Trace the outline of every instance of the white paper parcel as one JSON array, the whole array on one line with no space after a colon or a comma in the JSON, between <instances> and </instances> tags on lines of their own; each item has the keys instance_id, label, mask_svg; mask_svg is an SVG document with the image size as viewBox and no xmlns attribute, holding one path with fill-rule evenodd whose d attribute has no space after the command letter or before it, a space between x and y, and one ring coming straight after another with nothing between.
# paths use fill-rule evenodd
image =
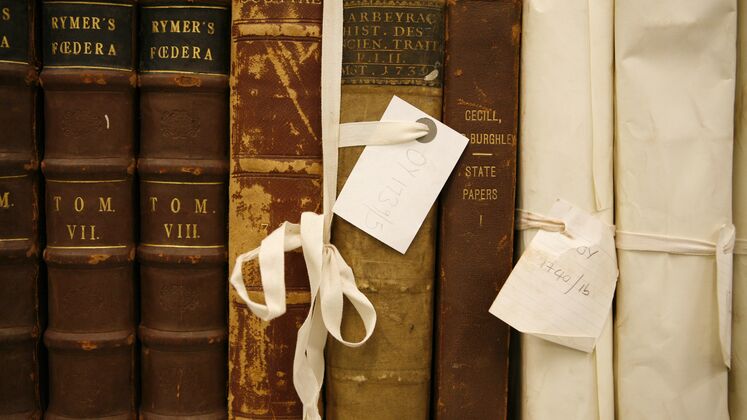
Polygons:
<instances>
[{"instance_id":1,"label":"white paper parcel","mask_svg":"<svg viewBox=\"0 0 747 420\"><path fill-rule=\"evenodd\" d=\"M616 214L619 275L615 324L617 409L619 420L701 419L727 420L727 365L729 361L731 256L729 245L733 241L731 196L735 62L736 0L617 0L616 5Z\"/></svg>"},{"instance_id":2,"label":"white paper parcel","mask_svg":"<svg viewBox=\"0 0 747 420\"><path fill-rule=\"evenodd\" d=\"M546 215L558 197L595 215L606 224L613 224L612 145L612 106L613 0L570 0L562 1L528 0L524 2L522 39L521 128L519 144L518 208ZM593 353L586 353L527 335L521 337L520 408L522 420L552 419L557 420L614 420L614 398L612 368L612 332L611 314ZM518 256L538 230L532 229L520 233Z\"/></svg>"}]
</instances>

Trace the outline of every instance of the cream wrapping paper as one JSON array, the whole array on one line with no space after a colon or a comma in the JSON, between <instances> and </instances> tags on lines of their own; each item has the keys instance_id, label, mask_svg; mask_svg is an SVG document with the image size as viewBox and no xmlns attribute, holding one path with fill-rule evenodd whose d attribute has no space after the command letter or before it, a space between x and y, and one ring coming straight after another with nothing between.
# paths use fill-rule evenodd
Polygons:
<instances>
[{"instance_id":1,"label":"cream wrapping paper","mask_svg":"<svg viewBox=\"0 0 747 420\"><path fill-rule=\"evenodd\" d=\"M519 169L518 208L544 216L558 197L597 215L604 223L613 224L612 146L612 112L613 0L525 0L523 15L521 107L522 120L519 146ZM521 344L520 394L519 409L523 420L610 420L614 418L614 399L612 369L612 331L610 318L594 351L589 354L523 334ZM537 231L529 228L519 235L519 255Z\"/></svg>"},{"instance_id":2,"label":"cream wrapping paper","mask_svg":"<svg viewBox=\"0 0 747 420\"><path fill-rule=\"evenodd\" d=\"M735 64L736 0L617 0L615 16L616 74L616 217L618 237L645 239L653 246L651 239L684 238L717 245L720 275L717 283L717 259L712 251L700 254L656 250L642 251L629 243L618 251L619 273L615 327L617 414L618 420L715 420L728 419L727 404L728 323L730 299L728 292L731 263L723 244L728 242L731 219L732 147Z\"/></svg>"},{"instance_id":3,"label":"cream wrapping paper","mask_svg":"<svg viewBox=\"0 0 747 420\"><path fill-rule=\"evenodd\" d=\"M735 130L733 192L734 223L737 229L737 247L734 258L733 305L733 321L732 364L729 376L729 406L731 417L736 420L747 419L747 259L745 243L747 228L747 130L747 114L744 107L747 90L747 51L743 50L747 47L747 0L738 0L738 10L737 67L735 109Z\"/></svg>"}]
</instances>

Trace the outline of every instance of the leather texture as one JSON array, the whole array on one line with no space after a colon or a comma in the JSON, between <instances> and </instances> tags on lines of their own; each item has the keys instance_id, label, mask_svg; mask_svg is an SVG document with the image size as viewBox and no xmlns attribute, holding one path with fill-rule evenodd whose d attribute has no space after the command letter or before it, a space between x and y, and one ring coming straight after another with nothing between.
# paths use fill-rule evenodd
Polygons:
<instances>
[{"instance_id":1,"label":"leather texture","mask_svg":"<svg viewBox=\"0 0 747 420\"><path fill-rule=\"evenodd\" d=\"M446 21L445 77L443 122L466 136L470 141L440 198L439 231L439 278L436 290L433 407L435 419L506 419L507 406L510 327L487 311L512 269L518 115L519 52L521 28L521 0L459 0L447 4Z\"/></svg>"},{"instance_id":2,"label":"leather texture","mask_svg":"<svg viewBox=\"0 0 747 420\"><path fill-rule=\"evenodd\" d=\"M158 419L194 416L204 420L226 418L227 344L227 252L228 88L230 4L228 0L150 0L139 2L140 30L140 151L138 161L140 217L140 241L139 245L141 322L139 328L141 346L140 369L141 383L140 418Z\"/></svg>"},{"instance_id":3,"label":"leather texture","mask_svg":"<svg viewBox=\"0 0 747 420\"><path fill-rule=\"evenodd\" d=\"M41 328L39 305L40 282L43 274L40 267L41 245L39 230L40 217L39 204L39 131L37 127L39 112L38 78L39 62L37 54L37 5L35 1L0 0L0 108L0 199L0 300L0 373L0 417L7 419L37 419L41 417L40 384L40 368L39 351Z\"/></svg>"},{"instance_id":4,"label":"leather texture","mask_svg":"<svg viewBox=\"0 0 747 420\"><path fill-rule=\"evenodd\" d=\"M232 10L231 137L229 196L229 261L232 268L236 256L259 246L262 239L286 221L298 222L303 211L321 213L321 178L322 164L320 94L322 3L317 0L298 2L252 2L234 0ZM307 315L310 301L309 286L303 255L298 251L285 254L287 310L285 315L269 322L263 321L253 314L231 288L229 300L229 417L247 419L301 419L304 410L293 386L293 361L297 332ZM245 283L253 300L261 299L261 284L258 265L255 261L243 265Z\"/></svg>"},{"instance_id":5,"label":"leather texture","mask_svg":"<svg viewBox=\"0 0 747 420\"><path fill-rule=\"evenodd\" d=\"M90 418L131 419L136 417L135 396L135 302L134 297L135 217L134 174L136 74L134 70L135 21L136 3L130 0L74 2L48 0L43 3L43 59L46 64L40 76L44 90L45 152L42 169L45 176L47 245L44 256L48 269L49 301L49 326L43 337L49 353L50 402L45 418Z\"/></svg>"}]
</instances>

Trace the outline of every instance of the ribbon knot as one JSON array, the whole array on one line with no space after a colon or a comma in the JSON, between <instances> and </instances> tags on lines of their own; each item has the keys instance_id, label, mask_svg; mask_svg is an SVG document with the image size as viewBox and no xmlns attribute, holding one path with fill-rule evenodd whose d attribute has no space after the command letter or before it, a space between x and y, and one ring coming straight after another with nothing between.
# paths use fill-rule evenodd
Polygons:
<instances>
[{"instance_id":1,"label":"ribbon knot","mask_svg":"<svg viewBox=\"0 0 747 420\"><path fill-rule=\"evenodd\" d=\"M311 296L309 313L298 332L294 362L294 386L304 406L304 419L320 420L317 405L324 377L324 349L328 333L346 346L357 347L366 342L373 332L376 322L376 313L370 301L357 287L352 270L343 258L336 247L323 241L324 216L306 211L301 217L300 224L285 222L262 241L259 247L237 257L231 277L229 281L254 314L265 321L269 321L285 313L284 253L302 248L309 278ZM344 298L349 300L363 321L366 333L359 342L344 341L340 330L342 318ZM242 264L258 258L265 304L253 301L249 295L243 280Z\"/></svg>"}]
</instances>

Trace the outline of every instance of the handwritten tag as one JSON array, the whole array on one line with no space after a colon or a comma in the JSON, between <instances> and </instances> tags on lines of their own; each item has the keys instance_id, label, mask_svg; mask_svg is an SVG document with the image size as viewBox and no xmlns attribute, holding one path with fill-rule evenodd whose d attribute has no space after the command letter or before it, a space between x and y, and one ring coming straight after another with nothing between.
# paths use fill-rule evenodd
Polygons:
<instances>
[{"instance_id":1,"label":"handwritten tag","mask_svg":"<svg viewBox=\"0 0 747 420\"><path fill-rule=\"evenodd\" d=\"M618 275L614 238L611 228L590 214L559 199L547 216L565 222L565 232L539 231L521 257L489 310L494 315L521 332L529 334L563 345L586 352L593 350L609 315Z\"/></svg>"},{"instance_id":2,"label":"handwritten tag","mask_svg":"<svg viewBox=\"0 0 747 420\"><path fill-rule=\"evenodd\" d=\"M466 146L468 141L465 137L396 96L391 101L383 116L381 121L418 121L430 126L429 134L416 141L393 145L379 146L366 146L337 199L333 211L342 218L401 253L406 252Z\"/></svg>"}]
</instances>

